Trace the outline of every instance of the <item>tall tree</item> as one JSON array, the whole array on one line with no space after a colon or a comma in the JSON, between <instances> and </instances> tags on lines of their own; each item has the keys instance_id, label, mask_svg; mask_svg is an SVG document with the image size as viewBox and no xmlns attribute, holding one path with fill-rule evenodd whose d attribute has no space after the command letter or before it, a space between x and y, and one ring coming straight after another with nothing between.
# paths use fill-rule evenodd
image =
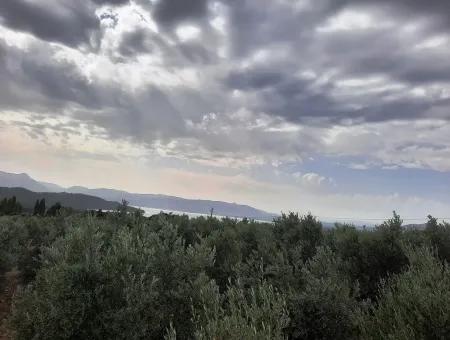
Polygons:
<instances>
[{"instance_id":1,"label":"tall tree","mask_svg":"<svg viewBox=\"0 0 450 340\"><path fill-rule=\"evenodd\" d=\"M62 207L60 203L58 202L57 202L47 210L47 216L57 216L59 213Z\"/></svg>"},{"instance_id":2,"label":"tall tree","mask_svg":"<svg viewBox=\"0 0 450 340\"><path fill-rule=\"evenodd\" d=\"M39 199L37 199L35 203L33 211L33 215L39 215L40 203Z\"/></svg>"}]
</instances>

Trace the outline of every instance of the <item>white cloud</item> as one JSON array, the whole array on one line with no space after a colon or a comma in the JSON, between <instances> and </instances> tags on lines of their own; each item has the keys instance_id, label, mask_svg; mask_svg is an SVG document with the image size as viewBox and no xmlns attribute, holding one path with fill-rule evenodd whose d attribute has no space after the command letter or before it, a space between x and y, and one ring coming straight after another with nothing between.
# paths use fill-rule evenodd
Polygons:
<instances>
[{"instance_id":1,"label":"white cloud","mask_svg":"<svg viewBox=\"0 0 450 340\"><path fill-rule=\"evenodd\" d=\"M385 28L394 26L392 22L388 21L380 15L366 11L350 9L346 9L333 16L323 25L318 27L317 31L321 33L328 33L342 31L352 31L359 30L378 29Z\"/></svg>"},{"instance_id":2,"label":"white cloud","mask_svg":"<svg viewBox=\"0 0 450 340\"><path fill-rule=\"evenodd\" d=\"M192 40L199 39L201 35L201 31L199 27L194 26L190 25L181 25L183 26L179 26L176 30L176 33L179 39L183 42L189 41Z\"/></svg>"},{"instance_id":3,"label":"white cloud","mask_svg":"<svg viewBox=\"0 0 450 340\"><path fill-rule=\"evenodd\" d=\"M393 170L403 167L450 171L449 82L449 37L443 31L433 6L401 8L403 2L385 2L385 7L367 0L368 6L349 2L344 10L331 7L332 1L288 0L211 2L206 12L199 8L198 13L174 1L175 13L164 13L166 22L157 19L144 1L133 1L121 7L103 6L95 10L92 4L81 9L93 20L89 31L80 26L78 41L58 33L58 26L49 32L41 31L42 24L30 29L27 24L0 26L0 124L2 128L0 155L2 166L22 172L36 169L38 175L45 174L45 168L52 168L54 178L64 180L57 170L79 184L95 182L89 175L89 165L100 174L113 167L111 181L96 176L99 185L165 191L187 195L196 192L195 183L205 183L199 192L202 197L245 201L269 209L308 209L321 214L352 214L354 208L362 217L384 215L397 206L410 215L423 204L442 212L445 205L431 201L388 195L339 195L339 188L331 178L312 172L290 174L284 167L300 168L304 161L312 158L355 159L347 167L364 170L374 167ZM264 167L276 168L269 176L256 180L248 174ZM86 46L85 35L91 33L100 45ZM135 33L130 50L121 51L124 41ZM232 86L226 81L235 72L240 80ZM69 18L81 6L65 6ZM100 25L95 19L107 13ZM168 171L175 162L178 172ZM147 170L153 176L150 180L144 175ZM125 165L120 159L134 160ZM39 150L46 150L41 159ZM76 29L76 14L72 23Z\"/></svg>"}]
</instances>

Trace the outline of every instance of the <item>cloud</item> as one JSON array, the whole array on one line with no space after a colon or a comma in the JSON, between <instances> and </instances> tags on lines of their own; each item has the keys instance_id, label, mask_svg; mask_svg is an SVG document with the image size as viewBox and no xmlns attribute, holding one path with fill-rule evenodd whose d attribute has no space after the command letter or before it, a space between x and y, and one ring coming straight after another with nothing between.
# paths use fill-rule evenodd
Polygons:
<instances>
[{"instance_id":1,"label":"cloud","mask_svg":"<svg viewBox=\"0 0 450 340\"><path fill-rule=\"evenodd\" d=\"M171 25L190 20L197 20L202 18L207 15L208 5L208 0L185 0L181 1L175 0L158 0L154 5L152 9L153 16L158 23L162 25Z\"/></svg>"},{"instance_id":2,"label":"cloud","mask_svg":"<svg viewBox=\"0 0 450 340\"><path fill-rule=\"evenodd\" d=\"M99 5L122 5L126 4L130 2L129 0L90 0L93 2Z\"/></svg>"},{"instance_id":3,"label":"cloud","mask_svg":"<svg viewBox=\"0 0 450 340\"><path fill-rule=\"evenodd\" d=\"M2 0L0 4L0 24L19 31L27 32L40 39L51 42L58 42L73 47L85 46L98 48L101 38L101 33L100 18L105 18L104 16L99 18L96 14L96 6L107 5L115 6L128 4L130 0L88 0L76 3L66 0L49 0L41 1L19 0Z\"/></svg>"},{"instance_id":4,"label":"cloud","mask_svg":"<svg viewBox=\"0 0 450 340\"><path fill-rule=\"evenodd\" d=\"M326 177L314 172L300 173L302 172L296 172L292 174L292 176L297 184L299 184L302 189L315 192L320 191L330 191L331 188L335 186L335 182L332 178Z\"/></svg>"},{"instance_id":5,"label":"cloud","mask_svg":"<svg viewBox=\"0 0 450 340\"><path fill-rule=\"evenodd\" d=\"M75 6L64 0L50 0L38 2L5 0L0 3L1 30L9 34L0 45L0 109L19 112L36 118L47 116L70 118L75 124L92 126L91 135L109 140L127 140L170 157L195 160L204 163L220 162L231 167L247 167L264 163L299 162L319 154L330 156L365 156L369 165L430 167L434 169L448 169L446 127L438 127L434 132L413 124L420 121L444 123L449 120L450 76L447 58L450 47L444 14L448 4L434 0L427 7L418 1L288 1L284 0L200 1L87 1ZM26 32L31 36L23 47L14 42L14 31ZM184 36L176 33L189 27L194 34ZM86 51L83 47L92 44L95 40L98 48ZM419 143L417 133L427 142Z\"/></svg>"},{"instance_id":6,"label":"cloud","mask_svg":"<svg viewBox=\"0 0 450 340\"><path fill-rule=\"evenodd\" d=\"M140 54L152 52L153 48L148 40L148 36L146 35L146 31L142 29L138 29L130 32L125 32L122 36L118 51L124 57L132 57Z\"/></svg>"},{"instance_id":7,"label":"cloud","mask_svg":"<svg viewBox=\"0 0 450 340\"><path fill-rule=\"evenodd\" d=\"M0 86L2 90L0 96L1 100L0 109L11 109L45 111L56 111L73 103L92 108L99 108L99 98L87 79L74 64L63 60L56 60L52 54L52 49L45 50L37 45L30 46L28 51L9 46L0 40L0 74L2 81Z\"/></svg>"},{"instance_id":8,"label":"cloud","mask_svg":"<svg viewBox=\"0 0 450 340\"><path fill-rule=\"evenodd\" d=\"M386 0L379 1L373 0L365 0L361 1L349 0L337 1L346 6L356 5L357 6L386 6L391 10L396 11L396 14L400 16L407 16L424 17L432 21L434 26L441 27L450 27L450 20L447 14L450 10L450 6L448 2L439 0L432 0L425 3L419 0L401 0L393 2Z\"/></svg>"},{"instance_id":9,"label":"cloud","mask_svg":"<svg viewBox=\"0 0 450 340\"><path fill-rule=\"evenodd\" d=\"M124 32L121 36L117 51L121 57L118 61L125 63L138 57L144 55L151 55L155 57L161 58L164 64L167 68L177 68L183 65L193 64L196 65L207 65L212 63L216 58L211 49L196 41L179 41L176 43L168 43L161 34L157 34L146 27L139 27L131 31Z\"/></svg>"},{"instance_id":10,"label":"cloud","mask_svg":"<svg viewBox=\"0 0 450 340\"><path fill-rule=\"evenodd\" d=\"M132 94L121 89L120 84L114 83L105 83L97 79L90 79L78 69L76 65L65 60L59 60L42 51L36 45L34 54L10 47L0 42L0 76L3 80L0 85L1 92L0 97L1 101L0 110L14 110L34 112L37 125L40 121L39 116L69 117L80 123L87 124L100 128L102 132L111 138L121 138L133 140L137 143L151 144L154 140L175 138L183 133L184 122L163 91L151 85L146 86L137 92Z\"/></svg>"},{"instance_id":11,"label":"cloud","mask_svg":"<svg viewBox=\"0 0 450 340\"><path fill-rule=\"evenodd\" d=\"M245 68L238 64L229 73L225 83L232 90L238 90L257 97L245 104L256 110L278 115L291 121L303 123L337 124L386 121L399 119L428 118L435 108L448 107L448 95L439 94L439 90L448 87L450 80L446 55L450 52L450 45L445 38L437 41L442 44L429 49L416 47L439 33L426 22L405 17L398 11L390 11L390 5L376 7L374 2L365 2L365 6L350 2L332 3L321 1L313 6L294 11L293 2L271 2L257 7L253 1L233 2L231 21L232 42L236 59L244 61ZM377 25L356 27L351 30L333 30L324 32L319 29L329 20L339 16L342 10L353 14L369 18ZM381 77L385 80L376 87L343 89L341 83L353 78L361 78L361 84L370 77ZM438 15L437 11L432 13L416 11L415 16ZM277 21L284 25L274 25Z\"/></svg>"},{"instance_id":12,"label":"cloud","mask_svg":"<svg viewBox=\"0 0 450 340\"><path fill-rule=\"evenodd\" d=\"M77 3L62 0L32 1L24 0L2 0L0 4L0 22L4 25L16 30L28 32L37 37L44 40L63 43L72 46L77 46L81 44L90 44L91 39L94 32L98 31L100 27L99 22L92 7L89 2Z\"/></svg>"},{"instance_id":13,"label":"cloud","mask_svg":"<svg viewBox=\"0 0 450 340\"><path fill-rule=\"evenodd\" d=\"M278 71L269 69L259 68L251 70L247 68L241 71L237 70L232 70L226 79L226 83L229 87L233 89L244 90L261 90L267 87L276 85L282 81L285 76Z\"/></svg>"}]
</instances>

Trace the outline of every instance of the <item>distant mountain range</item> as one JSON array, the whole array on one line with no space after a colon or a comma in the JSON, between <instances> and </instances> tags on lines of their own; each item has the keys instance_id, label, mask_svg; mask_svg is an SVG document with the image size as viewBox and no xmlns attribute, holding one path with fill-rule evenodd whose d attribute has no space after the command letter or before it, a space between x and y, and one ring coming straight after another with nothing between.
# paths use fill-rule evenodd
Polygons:
<instances>
[{"instance_id":1,"label":"distant mountain range","mask_svg":"<svg viewBox=\"0 0 450 340\"><path fill-rule=\"evenodd\" d=\"M271 221L276 215L251 207L251 206L219 201L188 199L172 196L153 194L140 194L111 189L91 189L79 186L65 188L55 184L35 180L25 173L19 174L8 173L0 171L0 187L10 187L8 188L20 187L35 192L40 192L76 194L83 194L92 197L100 198L107 201L114 201L115 207L117 207L117 203L124 199L129 202L132 206L142 207L172 211L201 214L209 214L213 209L213 214L216 215L241 218L246 217L261 220L266 220Z\"/></svg>"},{"instance_id":2,"label":"distant mountain range","mask_svg":"<svg viewBox=\"0 0 450 340\"><path fill-rule=\"evenodd\" d=\"M7 187L9 188L20 187L36 192L63 192L64 188L51 183L39 182L33 179L28 175L24 173L18 174L9 173L0 171L0 187Z\"/></svg>"},{"instance_id":3,"label":"distant mountain range","mask_svg":"<svg viewBox=\"0 0 450 340\"><path fill-rule=\"evenodd\" d=\"M115 210L119 206L118 202L113 202L105 200L101 198L89 195L63 192L59 193L51 192L34 192L21 187L16 187L10 188L4 187L0 187L0 200L4 198L10 198L15 196L24 209L29 211L33 210L36 200L45 199L47 208L58 202L65 207L70 207L76 210L96 210L100 209L105 210Z\"/></svg>"}]
</instances>

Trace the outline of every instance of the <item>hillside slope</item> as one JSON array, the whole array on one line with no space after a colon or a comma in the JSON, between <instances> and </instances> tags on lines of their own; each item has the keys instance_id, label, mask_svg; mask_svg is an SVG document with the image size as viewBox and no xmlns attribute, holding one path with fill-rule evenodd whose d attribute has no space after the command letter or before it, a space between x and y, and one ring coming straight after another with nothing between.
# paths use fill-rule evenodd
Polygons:
<instances>
[{"instance_id":1,"label":"hillside slope","mask_svg":"<svg viewBox=\"0 0 450 340\"><path fill-rule=\"evenodd\" d=\"M150 194L139 194L110 189L91 189L79 187L72 187L67 189L68 192L88 194L103 198L108 200L119 201L123 199L128 200L132 206L145 207L164 210L168 210L192 213L205 214L209 214L212 208L215 215L234 217L245 217L266 220L272 220L274 215L247 205L209 200L187 199L173 196Z\"/></svg>"},{"instance_id":2,"label":"hillside slope","mask_svg":"<svg viewBox=\"0 0 450 340\"><path fill-rule=\"evenodd\" d=\"M44 198L48 207L58 202L63 206L72 208L76 210L95 210L99 209L106 210L115 210L120 203L108 201L98 197L82 194L64 193L35 192L22 188L10 188L0 187L0 200L4 198L9 198L15 196L26 210L33 210L36 200Z\"/></svg>"},{"instance_id":3,"label":"hillside slope","mask_svg":"<svg viewBox=\"0 0 450 340\"><path fill-rule=\"evenodd\" d=\"M123 199L127 200L132 206L151 208L172 211L201 214L209 214L212 208L214 215L242 218L246 217L261 220L266 220L271 221L275 215L247 205L212 200L190 199L167 195L132 193L124 191L111 189L91 189L80 186L76 186L68 188L64 188L56 184L38 181L25 174L15 174L0 171L0 187L20 187L35 192L44 192L48 193L55 192L62 193L66 192L74 194L83 194L98 197L104 200L119 202ZM70 201L73 199L68 196L63 196Z\"/></svg>"}]
</instances>

